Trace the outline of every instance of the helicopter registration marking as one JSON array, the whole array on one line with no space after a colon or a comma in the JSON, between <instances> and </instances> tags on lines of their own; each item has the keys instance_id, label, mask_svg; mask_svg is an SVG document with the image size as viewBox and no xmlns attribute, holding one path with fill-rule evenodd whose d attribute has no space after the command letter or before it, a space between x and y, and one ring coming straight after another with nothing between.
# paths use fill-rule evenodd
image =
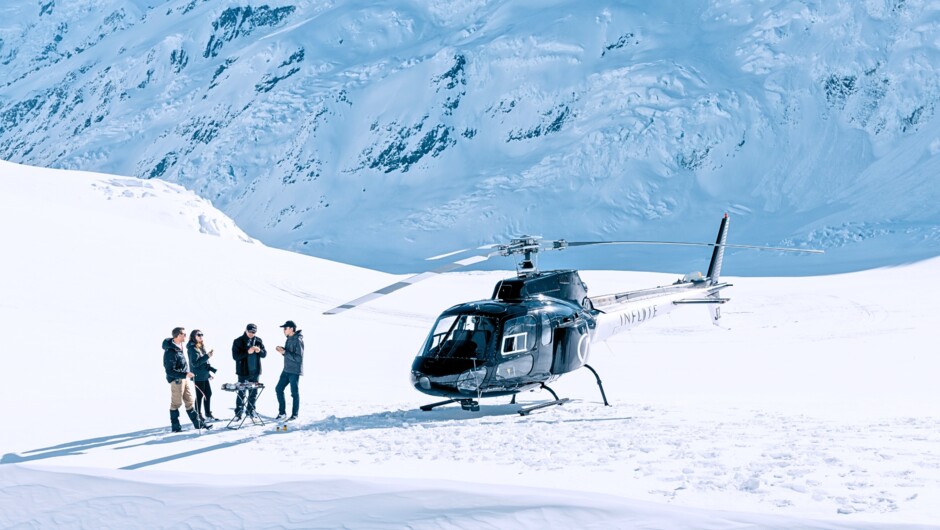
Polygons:
<instances>
[{"instance_id":1,"label":"helicopter registration marking","mask_svg":"<svg viewBox=\"0 0 940 530\"><path fill-rule=\"evenodd\" d=\"M619 314L620 320L620 326L625 326L629 324L634 324L642 322L654 317L657 315L657 305L652 305L628 312L623 312Z\"/></svg>"}]
</instances>

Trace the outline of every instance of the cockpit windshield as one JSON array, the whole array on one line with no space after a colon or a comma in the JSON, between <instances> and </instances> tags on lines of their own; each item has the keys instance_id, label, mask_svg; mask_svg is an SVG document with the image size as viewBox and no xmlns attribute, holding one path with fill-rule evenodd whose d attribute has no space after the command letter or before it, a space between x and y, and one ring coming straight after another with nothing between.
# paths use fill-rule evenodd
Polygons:
<instances>
[{"instance_id":1,"label":"cockpit windshield","mask_svg":"<svg viewBox=\"0 0 940 530\"><path fill-rule=\"evenodd\" d=\"M497 321L489 317L478 315L463 314L459 315L442 316L436 323L425 344L420 356L442 359L449 358L475 359L482 361L486 360L487 350L497 328Z\"/></svg>"}]
</instances>

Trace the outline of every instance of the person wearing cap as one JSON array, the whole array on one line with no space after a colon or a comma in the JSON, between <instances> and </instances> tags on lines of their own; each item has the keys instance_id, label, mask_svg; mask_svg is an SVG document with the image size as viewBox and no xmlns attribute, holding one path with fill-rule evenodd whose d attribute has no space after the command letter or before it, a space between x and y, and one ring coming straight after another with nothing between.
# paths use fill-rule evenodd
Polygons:
<instances>
[{"instance_id":1,"label":"person wearing cap","mask_svg":"<svg viewBox=\"0 0 940 530\"><path fill-rule=\"evenodd\" d=\"M276 419L290 421L297 418L299 411L299 378L303 373L303 364L304 344L301 330L296 329L296 325L292 320L288 320L281 326L286 337L285 346L277 346L276 350L284 356L284 366L278 382L275 388L279 407L279 412ZM290 417L286 418L286 402L284 390L290 384L292 401L292 413Z\"/></svg>"},{"instance_id":2,"label":"person wearing cap","mask_svg":"<svg viewBox=\"0 0 940 530\"><path fill-rule=\"evenodd\" d=\"M232 354L236 364L236 373L239 383L252 382L258 383L261 373L261 359L266 357L266 350L260 337L256 336L257 328L256 324L251 323L246 326L245 332L233 341ZM254 415L257 396L257 389L251 389L248 393L246 410L244 390L237 392L235 415L235 421L241 421L243 409L250 416Z\"/></svg>"}]
</instances>

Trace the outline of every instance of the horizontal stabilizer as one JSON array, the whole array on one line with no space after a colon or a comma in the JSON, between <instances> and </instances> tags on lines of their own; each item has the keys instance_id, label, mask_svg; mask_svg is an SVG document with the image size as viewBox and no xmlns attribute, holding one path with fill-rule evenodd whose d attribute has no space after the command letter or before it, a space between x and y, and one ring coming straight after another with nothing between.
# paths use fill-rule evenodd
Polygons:
<instances>
[{"instance_id":1,"label":"horizontal stabilizer","mask_svg":"<svg viewBox=\"0 0 940 530\"><path fill-rule=\"evenodd\" d=\"M722 304L729 301L729 298L706 298L702 299L689 299L677 300L672 303L676 304Z\"/></svg>"}]
</instances>

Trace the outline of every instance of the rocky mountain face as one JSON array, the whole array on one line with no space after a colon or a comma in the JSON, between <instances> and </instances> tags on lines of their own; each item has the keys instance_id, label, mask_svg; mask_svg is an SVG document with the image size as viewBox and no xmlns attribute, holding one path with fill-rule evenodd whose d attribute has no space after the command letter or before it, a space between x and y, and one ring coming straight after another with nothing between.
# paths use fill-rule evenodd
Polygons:
<instances>
[{"instance_id":1,"label":"rocky mountain face","mask_svg":"<svg viewBox=\"0 0 940 530\"><path fill-rule=\"evenodd\" d=\"M898 263L940 254L940 71L940 5L926 0L734 1L617 2L470 0L321 1L149 0L6 0L0 7L0 158L20 163L163 179L192 189L236 220L248 234L273 246L397 272L428 268L421 258L526 233L556 238L710 240L724 211L732 213L732 240L739 243L808 246L828 249L825 257L738 252L725 266L730 273L792 273L829 272ZM704 262L703 253L633 250L571 254L575 266L680 270Z\"/></svg>"}]
</instances>

